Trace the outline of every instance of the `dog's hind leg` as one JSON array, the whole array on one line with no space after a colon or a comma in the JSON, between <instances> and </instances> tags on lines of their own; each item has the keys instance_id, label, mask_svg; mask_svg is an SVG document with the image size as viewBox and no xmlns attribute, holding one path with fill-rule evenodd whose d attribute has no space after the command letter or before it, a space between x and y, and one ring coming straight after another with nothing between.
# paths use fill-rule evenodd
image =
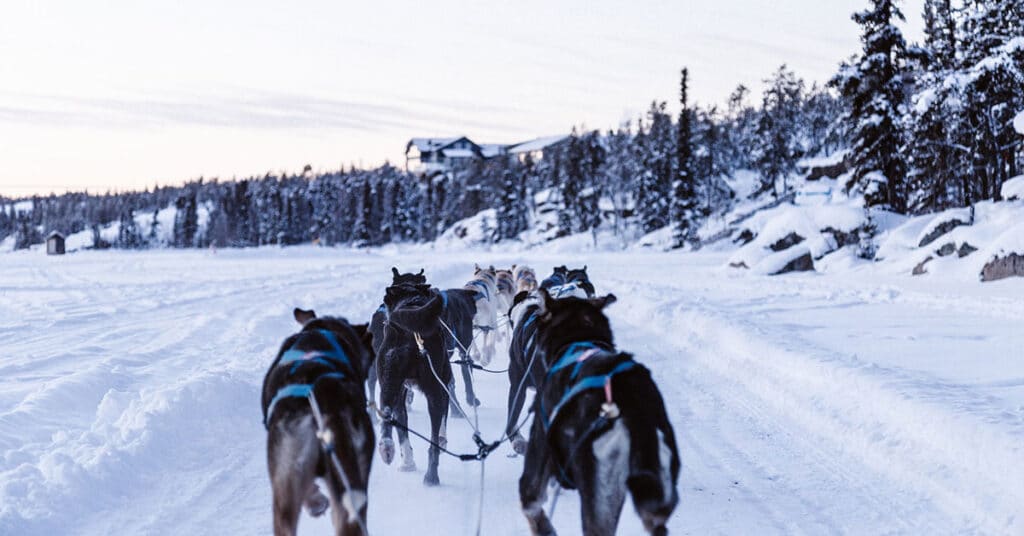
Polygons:
<instances>
[{"instance_id":1,"label":"dog's hind leg","mask_svg":"<svg viewBox=\"0 0 1024 536\"><path fill-rule=\"evenodd\" d=\"M326 511L330 504L328 499L320 490L315 481L312 482L307 494L304 504L308 513L313 517L318 517Z\"/></svg>"},{"instance_id":2,"label":"dog's hind leg","mask_svg":"<svg viewBox=\"0 0 1024 536\"><path fill-rule=\"evenodd\" d=\"M628 475L630 470L630 457L631 445L629 432L622 420L617 419L611 429L596 438L592 443L592 450L584 446L579 448L579 453L573 461L577 469L581 507L582 526L584 534L600 536L613 536L616 530L626 496Z\"/></svg>"},{"instance_id":3,"label":"dog's hind leg","mask_svg":"<svg viewBox=\"0 0 1024 536\"><path fill-rule=\"evenodd\" d=\"M403 404L399 404L395 411L395 417L400 426L396 426L402 462L399 470L405 472L411 472L416 470L416 465L409 437L409 433L406 427L408 426L408 416L407 407ZM407 386L407 391L412 391Z\"/></svg>"},{"instance_id":4,"label":"dog's hind leg","mask_svg":"<svg viewBox=\"0 0 1024 536\"><path fill-rule=\"evenodd\" d=\"M369 366L367 373L367 379L366 384L368 392L367 400L368 402L368 412L370 416L372 425L376 427L378 423L378 414L377 416L378 407L376 399L377 369L375 362Z\"/></svg>"},{"instance_id":5,"label":"dog's hind leg","mask_svg":"<svg viewBox=\"0 0 1024 536\"><path fill-rule=\"evenodd\" d=\"M440 450L436 445L441 441L441 429L446 423L449 402L447 393L438 387L424 393L427 400L431 424L431 438L432 444L428 451L428 467L424 479L424 485L433 486L439 485L438 469Z\"/></svg>"},{"instance_id":6,"label":"dog's hind leg","mask_svg":"<svg viewBox=\"0 0 1024 536\"><path fill-rule=\"evenodd\" d=\"M510 383L508 397L508 413L506 425L506 433L510 438L515 454L525 454L527 447L527 442L516 428L527 394L527 382L524 377L526 373L516 359L513 359L509 366L509 377Z\"/></svg>"},{"instance_id":7,"label":"dog's hind leg","mask_svg":"<svg viewBox=\"0 0 1024 536\"><path fill-rule=\"evenodd\" d=\"M273 502L274 532L276 536L290 536L295 534L302 506L309 496L311 489L315 488L314 480L320 455L319 442L316 437L311 416L307 415L296 421L279 421L271 431L268 443L268 464L272 486Z\"/></svg>"},{"instance_id":8,"label":"dog's hind leg","mask_svg":"<svg viewBox=\"0 0 1024 536\"><path fill-rule=\"evenodd\" d=\"M466 399L468 405L473 406L479 406L480 402L475 395L472 377L472 368L468 361L468 356L464 356L463 363L461 366L462 377L465 385Z\"/></svg>"},{"instance_id":9,"label":"dog's hind leg","mask_svg":"<svg viewBox=\"0 0 1024 536\"><path fill-rule=\"evenodd\" d=\"M534 440L529 443L525 456L523 472L519 481L519 493L522 511L527 519L532 534L536 536L554 536L556 532L544 510L544 504L546 500L546 490L548 483L551 479L553 469L547 442L541 439L544 435L539 419L535 419L532 434Z\"/></svg>"}]
</instances>

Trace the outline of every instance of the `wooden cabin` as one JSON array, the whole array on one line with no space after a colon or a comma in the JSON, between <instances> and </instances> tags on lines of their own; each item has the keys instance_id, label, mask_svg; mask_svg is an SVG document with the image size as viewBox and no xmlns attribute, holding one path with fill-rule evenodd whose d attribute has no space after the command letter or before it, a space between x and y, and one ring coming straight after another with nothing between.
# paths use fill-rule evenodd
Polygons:
<instances>
[{"instance_id":1,"label":"wooden cabin","mask_svg":"<svg viewBox=\"0 0 1024 536\"><path fill-rule=\"evenodd\" d=\"M65 236L57 231L52 231L46 238L46 249L47 255L65 255Z\"/></svg>"}]
</instances>

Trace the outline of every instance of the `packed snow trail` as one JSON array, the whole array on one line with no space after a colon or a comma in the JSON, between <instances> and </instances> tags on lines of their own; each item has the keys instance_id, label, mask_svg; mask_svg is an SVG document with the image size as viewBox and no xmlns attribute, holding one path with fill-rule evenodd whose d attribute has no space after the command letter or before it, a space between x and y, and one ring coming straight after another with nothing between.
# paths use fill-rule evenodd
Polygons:
<instances>
[{"instance_id":1,"label":"packed snow trail","mask_svg":"<svg viewBox=\"0 0 1024 536\"><path fill-rule=\"evenodd\" d=\"M615 292L620 301L608 309L619 346L650 367L663 392L678 437L683 468L679 483L681 502L669 525L673 534L974 533L1024 533L1024 383L1023 282L938 286L903 277L794 275L773 279L726 271L722 254L594 253L444 253L421 249L366 251L302 248L235 251L84 252L57 259L26 252L0 258L0 534L175 534L270 533L272 517L258 394L262 378L282 339L297 329L290 312L296 305L365 322L378 304L394 264L405 270L425 267L431 282L442 287L462 286L475 262L532 264L543 277L553 264L587 264L598 292ZM427 445L412 439L419 471L405 474L375 458L370 485L369 526L374 535L405 534L429 527L437 533L472 534L476 524L480 466L442 457L438 489L421 485ZM484 534L521 535L528 532L518 506L517 483L522 461L505 445L487 459ZM504 423L507 375L477 374L481 424L486 440L499 437ZM578 501L574 492L562 492L554 521L561 534L579 534ZM466 421L449 419L450 449L475 452ZM330 521L302 516L301 534L327 534ZM640 522L627 502L619 533L640 534ZM419 431L428 427L422 397L416 397L409 421ZM503 368L508 358L502 355L491 367Z\"/></svg>"}]
</instances>

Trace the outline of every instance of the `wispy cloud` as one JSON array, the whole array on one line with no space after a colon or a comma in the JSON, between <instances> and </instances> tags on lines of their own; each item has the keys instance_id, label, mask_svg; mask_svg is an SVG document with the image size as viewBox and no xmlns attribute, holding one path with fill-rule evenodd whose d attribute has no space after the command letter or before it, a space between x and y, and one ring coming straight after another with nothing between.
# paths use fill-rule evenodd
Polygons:
<instances>
[{"instance_id":1,"label":"wispy cloud","mask_svg":"<svg viewBox=\"0 0 1024 536\"><path fill-rule=\"evenodd\" d=\"M61 95L27 95L0 93L0 121L45 126L63 126L105 128L155 128L173 126L199 126L256 129L301 129L305 130L334 129L358 131L425 128L433 130L440 125L458 125L462 128L521 130L512 125L503 125L480 119L467 119L466 108L440 102L410 102L395 104L382 104L291 93L244 90L229 95L162 91L124 97L85 97ZM508 116L516 109L490 107L486 110L473 109L498 116Z\"/></svg>"}]
</instances>

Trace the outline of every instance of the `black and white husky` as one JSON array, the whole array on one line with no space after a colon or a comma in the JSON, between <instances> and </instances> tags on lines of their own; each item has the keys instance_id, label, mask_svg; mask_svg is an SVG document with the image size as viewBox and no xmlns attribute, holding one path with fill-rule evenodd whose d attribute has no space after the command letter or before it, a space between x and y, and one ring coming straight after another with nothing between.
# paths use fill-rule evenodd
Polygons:
<instances>
[{"instance_id":1,"label":"black and white husky","mask_svg":"<svg viewBox=\"0 0 1024 536\"><path fill-rule=\"evenodd\" d=\"M519 485L521 505L533 534L551 535L556 533L543 509L546 489L551 478L556 478L562 487L580 490L583 533L591 536L614 535L628 490L648 534L667 535L666 522L679 500L676 485L680 466L675 437L660 394L647 369L633 360L633 355L615 350L611 330L602 309L616 300L613 295L591 299L568 298L556 300L543 291L537 321L537 343L547 371L534 403L535 415Z\"/></svg>"},{"instance_id":2,"label":"black and white husky","mask_svg":"<svg viewBox=\"0 0 1024 536\"><path fill-rule=\"evenodd\" d=\"M337 535L361 535L366 522L367 488L375 442L373 428L366 410L366 399L363 385L373 355L366 325L350 325L345 319L332 317L317 318L314 312L295 309L294 318L303 326L301 331L286 339L265 377L262 390L262 406L267 432L267 461L273 496L274 535L294 535L303 503L311 514L318 517L330 507ZM323 418L324 430L321 435L312 407L314 400ZM317 477L322 478L328 492L325 498L314 481Z\"/></svg>"},{"instance_id":3,"label":"black and white husky","mask_svg":"<svg viewBox=\"0 0 1024 536\"><path fill-rule=\"evenodd\" d=\"M543 360L538 357L537 332L536 321L541 304L541 297L537 291L518 293L514 298L513 305L508 314L512 327L512 335L509 347L509 361L508 374L510 383L508 396L506 432L511 441L515 453L524 455L526 448L526 440L519 430L519 418L526 399L528 390L537 388L543 381L545 368ZM549 295L558 299L571 297L588 298L587 292L577 282L548 287Z\"/></svg>"}]
</instances>

